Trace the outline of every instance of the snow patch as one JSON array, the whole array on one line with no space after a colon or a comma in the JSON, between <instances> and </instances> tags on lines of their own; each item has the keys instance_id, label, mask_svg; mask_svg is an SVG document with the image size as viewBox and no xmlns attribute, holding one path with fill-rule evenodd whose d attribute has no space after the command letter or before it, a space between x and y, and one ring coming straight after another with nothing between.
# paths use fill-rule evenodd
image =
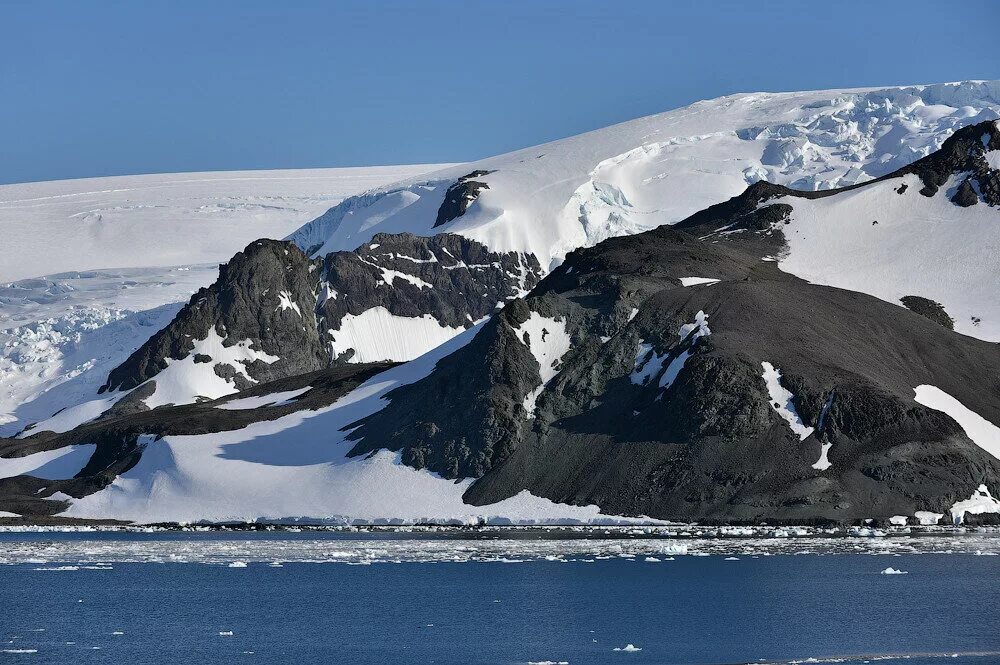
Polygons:
<instances>
[{"instance_id":1,"label":"snow patch","mask_svg":"<svg viewBox=\"0 0 1000 665\"><path fill-rule=\"evenodd\" d=\"M29 475L49 480L67 479L73 477L85 467L96 450L97 446L93 444L81 444L35 453L21 457L11 458L0 458L0 478L7 478L22 475Z\"/></svg>"},{"instance_id":2,"label":"snow patch","mask_svg":"<svg viewBox=\"0 0 1000 665\"><path fill-rule=\"evenodd\" d=\"M641 341L636 356L634 369L630 375L630 381L635 385L646 385L650 379L660 373L664 363L674 350L686 345L670 362L660 376L658 383L659 388L665 390L670 387L682 370L687 360L692 354L692 350L698 339L712 334L707 322L708 316L702 311L698 311L694 323L684 324L678 330L679 341L678 346L671 349L661 355L652 351L652 346Z\"/></svg>"},{"instance_id":3,"label":"snow patch","mask_svg":"<svg viewBox=\"0 0 1000 665\"><path fill-rule=\"evenodd\" d=\"M227 410L239 410L260 408L272 406L283 406L291 403L294 398L302 395L311 390L311 386L307 386L299 389L268 394L259 396L254 396L231 400L215 405L215 408Z\"/></svg>"},{"instance_id":4,"label":"snow patch","mask_svg":"<svg viewBox=\"0 0 1000 665\"><path fill-rule=\"evenodd\" d=\"M812 468L817 470L824 471L832 466L832 464L828 458L828 453L832 446L832 443L823 443L821 446L821 452L819 460L812 465Z\"/></svg>"},{"instance_id":5,"label":"snow patch","mask_svg":"<svg viewBox=\"0 0 1000 665\"><path fill-rule=\"evenodd\" d=\"M968 437L978 446L996 458L1000 459L1000 428L966 407L955 398L934 386L922 385L915 388L915 401L929 408L944 412L960 425Z\"/></svg>"},{"instance_id":6,"label":"snow patch","mask_svg":"<svg viewBox=\"0 0 1000 665\"><path fill-rule=\"evenodd\" d=\"M950 508L949 512L951 513L953 521L956 525L963 523L966 514L971 514L975 515L989 513L1000 513L1000 501L993 497L985 484L981 484L973 493L969 499L957 502Z\"/></svg>"},{"instance_id":7,"label":"snow patch","mask_svg":"<svg viewBox=\"0 0 1000 665\"><path fill-rule=\"evenodd\" d=\"M897 305L903 296L918 295L939 302L954 320L956 332L986 340L1000 342L1000 298L996 297L995 285L1000 283L1000 229L998 209L983 204L960 209L947 196L961 181L954 177L932 197L899 195L896 190L905 183L910 191L918 191L924 186L916 174L828 197L814 200L786 196L772 202L790 204L794 210L782 230L789 249L779 262L780 269L810 282L865 293ZM956 224L960 225L962 233L956 233Z\"/></svg>"},{"instance_id":8,"label":"snow patch","mask_svg":"<svg viewBox=\"0 0 1000 665\"><path fill-rule=\"evenodd\" d=\"M533 416L537 398L545 388L559 373L561 360L569 350L571 345L570 337L566 331L565 322L542 316L532 311L529 318L514 330L516 337L528 348L539 365L541 384L524 398L523 405L529 417Z\"/></svg>"},{"instance_id":9,"label":"snow patch","mask_svg":"<svg viewBox=\"0 0 1000 665\"><path fill-rule=\"evenodd\" d=\"M695 277L680 277L680 281L683 287L687 287L699 285L711 285L719 282L720 280L715 278Z\"/></svg>"},{"instance_id":10,"label":"snow patch","mask_svg":"<svg viewBox=\"0 0 1000 665\"><path fill-rule=\"evenodd\" d=\"M764 370L762 377L765 381L770 399L770 405L779 416L787 422L791 430L803 440L813 433L814 428L805 426L794 407L792 393L782 386L780 382L781 375L779 370L767 361L761 363ZM824 461L822 456L817 465ZM822 453L825 457L826 450Z\"/></svg>"},{"instance_id":11,"label":"snow patch","mask_svg":"<svg viewBox=\"0 0 1000 665\"><path fill-rule=\"evenodd\" d=\"M166 359L167 367L154 376L150 381L156 381L155 393L143 401L151 408L167 404L184 404L193 402L199 397L215 399L237 392L236 384L215 374L214 367L219 364L228 364L252 384L256 382L246 371L246 365L259 361L270 364L280 358L252 348L252 340L244 340L230 346L224 346L224 340L212 326L209 330L205 339L195 341L192 351L183 359ZM196 363L194 359L197 354L209 355L213 361L205 363Z\"/></svg>"},{"instance_id":12,"label":"snow patch","mask_svg":"<svg viewBox=\"0 0 1000 665\"><path fill-rule=\"evenodd\" d=\"M1000 150L993 150L985 153L984 157L986 160L990 168L994 170L1000 170Z\"/></svg>"},{"instance_id":13,"label":"snow patch","mask_svg":"<svg viewBox=\"0 0 1000 665\"><path fill-rule=\"evenodd\" d=\"M279 304L276 310L292 310L302 317L302 313L298 304L292 300L290 292L282 290L278 294Z\"/></svg>"},{"instance_id":14,"label":"snow patch","mask_svg":"<svg viewBox=\"0 0 1000 665\"><path fill-rule=\"evenodd\" d=\"M29 426L16 437L21 438L43 431L50 431L58 433L69 431L82 424L93 420L101 415L123 396L123 394L114 397L89 401L65 408L49 418Z\"/></svg>"},{"instance_id":15,"label":"snow patch","mask_svg":"<svg viewBox=\"0 0 1000 665\"><path fill-rule=\"evenodd\" d=\"M331 344L334 357L353 348L355 352L348 362L359 363L391 360L400 362L412 360L437 347L463 332L464 328L443 326L430 313L416 317L407 317L392 314L382 305L364 311L358 315L348 314L342 319L339 330L332 330Z\"/></svg>"}]
</instances>

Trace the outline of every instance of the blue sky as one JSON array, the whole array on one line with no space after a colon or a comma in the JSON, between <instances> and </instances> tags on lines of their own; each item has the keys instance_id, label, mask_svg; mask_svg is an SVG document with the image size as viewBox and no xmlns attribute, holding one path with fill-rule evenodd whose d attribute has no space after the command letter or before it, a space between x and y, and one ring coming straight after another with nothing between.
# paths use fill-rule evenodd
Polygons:
<instances>
[{"instance_id":1,"label":"blue sky","mask_svg":"<svg viewBox=\"0 0 1000 665\"><path fill-rule=\"evenodd\" d=\"M228 1L58 2L0 0L0 183L105 175L176 171L364 165L468 160L519 148L727 93L899 84L1000 77L1000 51L996 49L1000 3L992 1L822 2L681 2L394 2L286 2Z\"/></svg>"}]
</instances>

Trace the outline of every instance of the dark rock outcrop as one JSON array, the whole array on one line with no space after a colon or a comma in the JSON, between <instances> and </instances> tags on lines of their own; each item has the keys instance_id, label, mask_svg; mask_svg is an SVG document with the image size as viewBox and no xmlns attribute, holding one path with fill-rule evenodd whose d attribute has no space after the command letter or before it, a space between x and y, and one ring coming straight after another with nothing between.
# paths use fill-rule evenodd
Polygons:
<instances>
[{"instance_id":1,"label":"dark rock outcrop","mask_svg":"<svg viewBox=\"0 0 1000 665\"><path fill-rule=\"evenodd\" d=\"M357 315L378 306L398 317L432 316L442 327L465 328L494 311L499 305L531 289L539 280L540 268L534 256L491 252L476 241L452 234L441 234L428 238L405 234L379 234L357 250L331 253L322 259L310 259L291 241L257 240L220 268L219 278L213 285L199 290L171 322L110 373L103 390L129 390L155 377L172 360L184 359L195 350L196 342L216 333L225 347L247 342L252 350L278 359L270 362L256 361L235 366L198 351L192 361L211 365L215 373L241 391L254 384L313 371L351 359L353 351L335 354L330 341L338 336L344 316Z\"/></svg>"},{"instance_id":2,"label":"dark rock outcrop","mask_svg":"<svg viewBox=\"0 0 1000 665\"><path fill-rule=\"evenodd\" d=\"M471 204L476 200L483 189L489 189L489 184L474 179L489 175L493 171L481 170L476 170L466 175L461 177L447 189L444 200L438 210L433 228L441 226L463 215Z\"/></svg>"},{"instance_id":3,"label":"dark rock outcrop","mask_svg":"<svg viewBox=\"0 0 1000 665\"><path fill-rule=\"evenodd\" d=\"M246 376L256 381L266 381L311 371L326 365L326 345L317 327L314 314L318 263L308 258L292 243L270 240L257 240L220 267L219 277L215 283L196 292L168 326L155 334L120 366L112 370L102 391L131 389L152 378L167 366L168 359L182 359L193 351L196 340L205 340L212 331L223 339L223 347L251 339L253 349L280 358L272 363L257 361L238 368L199 353L194 362L212 363L216 373L224 378L232 378L237 388L243 389L251 385Z\"/></svg>"},{"instance_id":4,"label":"dark rock outcrop","mask_svg":"<svg viewBox=\"0 0 1000 665\"><path fill-rule=\"evenodd\" d=\"M935 322L951 330L954 330L954 319L948 315L943 306L935 301L918 296L909 295L901 298L902 304L910 310Z\"/></svg>"}]
</instances>

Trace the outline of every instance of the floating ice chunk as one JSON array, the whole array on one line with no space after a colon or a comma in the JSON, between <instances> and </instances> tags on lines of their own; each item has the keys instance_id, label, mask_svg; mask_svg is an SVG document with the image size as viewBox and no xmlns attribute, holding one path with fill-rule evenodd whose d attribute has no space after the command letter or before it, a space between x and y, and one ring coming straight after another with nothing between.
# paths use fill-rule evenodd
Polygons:
<instances>
[{"instance_id":1,"label":"floating ice chunk","mask_svg":"<svg viewBox=\"0 0 1000 665\"><path fill-rule=\"evenodd\" d=\"M618 652L635 652L642 651L642 648L629 643L624 647L616 647L612 650Z\"/></svg>"},{"instance_id":2,"label":"floating ice chunk","mask_svg":"<svg viewBox=\"0 0 1000 665\"><path fill-rule=\"evenodd\" d=\"M290 292L286 291L280 291L278 294L279 304L275 311L282 310L292 310L302 317L302 313L298 304L292 300Z\"/></svg>"},{"instance_id":3,"label":"floating ice chunk","mask_svg":"<svg viewBox=\"0 0 1000 665\"><path fill-rule=\"evenodd\" d=\"M542 661L528 661L528 665L569 665L569 661L559 661L546 660Z\"/></svg>"},{"instance_id":4,"label":"floating ice chunk","mask_svg":"<svg viewBox=\"0 0 1000 665\"><path fill-rule=\"evenodd\" d=\"M228 630L230 631L219 631L218 635L223 636L233 636L234 634L232 630Z\"/></svg>"},{"instance_id":5,"label":"floating ice chunk","mask_svg":"<svg viewBox=\"0 0 1000 665\"><path fill-rule=\"evenodd\" d=\"M899 526L905 526L908 521L908 517L902 515L891 516L889 520L892 525Z\"/></svg>"},{"instance_id":6,"label":"floating ice chunk","mask_svg":"<svg viewBox=\"0 0 1000 665\"><path fill-rule=\"evenodd\" d=\"M687 287L699 285L711 285L719 282L720 280L715 278L695 277L680 277L680 281L683 287Z\"/></svg>"},{"instance_id":7,"label":"floating ice chunk","mask_svg":"<svg viewBox=\"0 0 1000 665\"><path fill-rule=\"evenodd\" d=\"M815 428L805 426L794 407L792 393L782 386L780 382L781 375L779 370L767 361L761 363L764 370L762 377L766 384L772 408L784 419L795 434L799 436L800 440L804 440L813 432Z\"/></svg>"},{"instance_id":8,"label":"floating ice chunk","mask_svg":"<svg viewBox=\"0 0 1000 665\"><path fill-rule=\"evenodd\" d=\"M58 571L62 572L69 571L76 571L80 570L80 567L75 565L61 565L63 566L43 567L37 567L32 569L35 571Z\"/></svg>"},{"instance_id":9,"label":"floating ice chunk","mask_svg":"<svg viewBox=\"0 0 1000 665\"><path fill-rule=\"evenodd\" d=\"M1000 501L993 497L985 484L981 484L973 493L969 499L957 502L949 509L955 524L961 524L964 520L966 514L971 514L1000 513Z\"/></svg>"},{"instance_id":10,"label":"floating ice chunk","mask_svg":"<svg viewBox=\"0 0 1000 665\"><path fill-rule=\"evenodd\" d=\"M944 515L943 513L936 513L929 511L915 511L914 516L918 521L920 525L936 525Z\"/></svg>"},{"instance_id":11,"label":"floating ice chunk","mask_svg":"<svg viewBox=\"0 0 1000 665\"><path fill-rule=\"evenodd\" d=\"M1000 428L966 407L955 398L934 386L922 385L915 388L915 401L929 408L943 412L956 421L975 444L996 458L1000 459Z\"/></svg>"},{"instance_id":12,"label":"floating ice chunk","mask_svg":"<svg viewBox=\"0 0 1000 665\"><path fill-rule=\"evenodd\" d=\"M122 631L113 631L111 634L115 636L120 636L126 634Z\"/></svg>"},{"instance_id":13,"label":"floating ice chunk","mask_svg":"<svg viewBox=\"0 0 1000 665\"><path fill-rule=\"evenodd\" d=\"M881 571L880 570L880 574L887 575L899 575L908 574L908 571L904 571L900 570L890 567L889 567Z\"/></svg>"},{"instance_id":14,"label":"floating ice chunk","mask_svg":"<svg viewBox=\"0 0 1000 665\"><path fill-rule=\"evenodd\" d=\"M644 558L645 563L646 562L651 562L653 563L662 561L658 557L648 556Z\"/></svg>"},{"instance_id":15,"label":"floating ice chunk","mask_svg":"<svg viewBox=\"0 0 1000 665\"><path fill-rule=\"evenodd\" d=\"M229 562L228 567L231 568L245 568L247 567L247 563L243 561L234 561L230 563Z\"/></svg>"}]
</instances>

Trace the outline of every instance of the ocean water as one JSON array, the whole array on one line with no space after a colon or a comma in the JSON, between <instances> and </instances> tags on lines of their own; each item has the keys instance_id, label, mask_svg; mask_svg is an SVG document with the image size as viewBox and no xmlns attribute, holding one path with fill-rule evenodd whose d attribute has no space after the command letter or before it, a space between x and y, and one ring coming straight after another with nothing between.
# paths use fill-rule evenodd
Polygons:
<instances>
[{"instance_id":1,"label":"ocean water","mask_svg":"<svg viewBox=\"0 0 1000 665\"><path fill-rule=\"evenodd\" d=\"M395 536L232 535L3 534L0 539L0 662L29 663L395 663L492 664L567 662L573 665L608 663L723 664L839 659L833 662L1000 663L1000 557L960 553L874 554L870 547L841 546L840 553L769 554L760 547L714 554L669 543L547 540L527 546L495 539L485 542L448 538L417 539ZM907 574L882 574L889 567Z\"/></svg>"}]
</instances>

